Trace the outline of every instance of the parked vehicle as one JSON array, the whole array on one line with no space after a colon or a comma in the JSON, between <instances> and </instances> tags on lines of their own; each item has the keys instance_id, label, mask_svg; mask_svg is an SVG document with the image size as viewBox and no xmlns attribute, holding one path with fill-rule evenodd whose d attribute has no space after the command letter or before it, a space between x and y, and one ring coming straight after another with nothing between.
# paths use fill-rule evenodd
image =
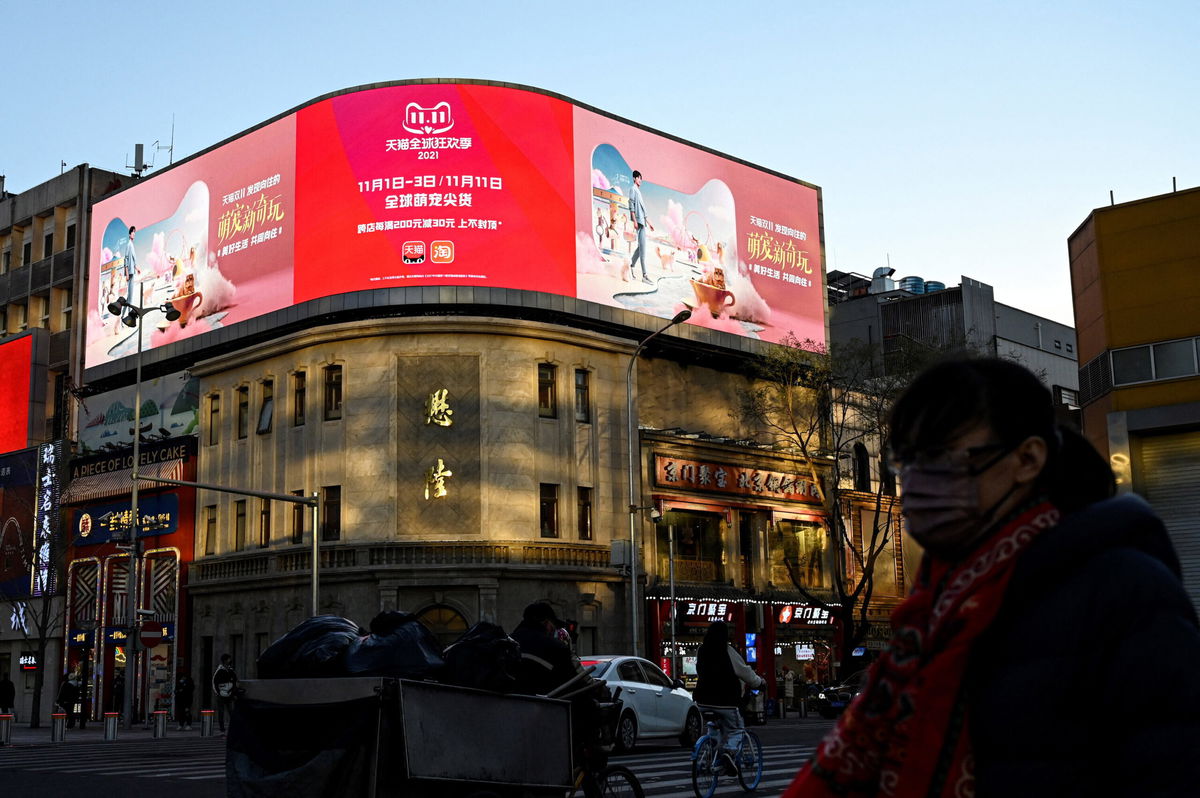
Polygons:
<instances>
[{"instance_id":1,"label":"parked vehicle","mask_svg":"<svg viewBox=\"0 0 1200 798\"><path fill-rule=\"evenodd\" d=\"M623 706L616 733L616 750L621 753L631 750L639 741L651 739L677 739L682 746L690 748L702 734L704 728L701 713L680 679L673 680L654 664L639 657L616 655L595 655L582 658L584 668L593 667L592 676L604 680L614 692L619 686Z\"/></svg>"},{"instance_id":2,"label":"parked vehicle","mask_svg":"<svg viewBox=\"0 0 1200 798\"><path fill-rule=\"evenodd\" d=\"M867 670L864 669L853 674L840 683L820 688L810 700L810 707L814 709L824 718L831 719L839 715L862 690L866 685Z\"/></svg>"}]
</instances>

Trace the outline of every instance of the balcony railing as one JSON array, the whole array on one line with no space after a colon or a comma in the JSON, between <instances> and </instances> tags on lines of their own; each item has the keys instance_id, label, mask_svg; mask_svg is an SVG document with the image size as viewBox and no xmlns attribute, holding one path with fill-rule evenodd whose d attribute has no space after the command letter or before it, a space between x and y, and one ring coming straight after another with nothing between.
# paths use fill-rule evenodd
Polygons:
<instances>
[{"instance_id":1,"label":"balcony railing","mask_svg":"<svg viewBox=\"0 0 1200 798\"><path fill-rule=\"evenodd\" d=\"M456 542L367 543L357 545L323 544L319 554L321 572L376 571L382 567L432 567L445 566L468 567L548 567L568 569L607 569L611 568L609 548L602 546L571 543L530 543L522 541L497 541L476 543ZM290 547L278 550L262 549L201 558L189 566L189 580L192 585L258 579L269 576L291 576L308 573L311 568L311 548Z\"/></svg>"}]
</instances>

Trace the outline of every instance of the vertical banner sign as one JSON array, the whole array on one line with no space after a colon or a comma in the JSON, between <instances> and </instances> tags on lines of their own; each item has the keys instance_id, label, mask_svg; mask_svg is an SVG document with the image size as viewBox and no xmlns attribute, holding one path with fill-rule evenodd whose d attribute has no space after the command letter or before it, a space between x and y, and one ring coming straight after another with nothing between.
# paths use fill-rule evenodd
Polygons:
<instances>
[{"instance_id":1,"label":"vertical banner sign","mask_svg":"<svg viewBox=\"0 0 1200 798\"><path fill-rule=\"evenodd\" d=\"M55 572L52 566L55 533L59 520L59 471L61 463L61 442L53 442L40 446L39 451L37 497L33 544L34 558L31 583L31 596L52 595L57 589Z\"/></svg>"}]
</instances>

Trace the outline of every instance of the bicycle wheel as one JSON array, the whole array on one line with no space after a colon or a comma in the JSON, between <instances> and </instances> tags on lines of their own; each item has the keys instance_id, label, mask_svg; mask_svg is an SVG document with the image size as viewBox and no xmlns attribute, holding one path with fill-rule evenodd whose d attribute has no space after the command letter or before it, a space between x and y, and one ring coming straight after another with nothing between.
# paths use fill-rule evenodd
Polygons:
<instances>
[{"instance_id":1,"label":"bicycle wheel","mask_svg":"<svg viewBox=\"0 0 1200 798\"><path fill-rule=\"evenodd\" d=\"M600 793L601 798L644 798L644 791L637 778L629 769L618 765L614 765L605 768L599 775Z\"/></svg>"},{"instance_id":2,"label":"bicycle wheel","mask_svg":"<svg viewBox=\"0 0 1200 798\"><path fill-rule=\"evenodd\" d=\"M762 749L759 739L753 732L745 731L736 755L737 775L739 783L744 791L754 791L762 781L763 768Z\"/></svg>"},{"instance_id":3,"label":"bicycle wheel","mask_svg":"<svg viewBox=\"0 0 1200 798\"><path fill-rule=\"evenodd\" d=\"M706 735L698 741L693 752L692 763L692 781L695 794L698 798L710 798L715 792L719 781L718 758L720 751L719 743L713 737Z\"/></svg>"}]
</instances>

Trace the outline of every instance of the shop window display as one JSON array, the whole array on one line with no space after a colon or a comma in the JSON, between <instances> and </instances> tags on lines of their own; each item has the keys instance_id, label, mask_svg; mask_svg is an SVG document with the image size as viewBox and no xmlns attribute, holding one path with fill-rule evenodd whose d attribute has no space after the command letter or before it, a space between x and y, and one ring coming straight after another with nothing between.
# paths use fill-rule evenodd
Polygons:
<instances>
[{"instance_id":1,"label":"shop window display","mask_svg":"<svg viewBox=\"0 0 1200 798\"><path fill-rule=\"evenodd\" d=\"M658 551L658 573L664 580L669 571L669 531L674 528L675 577L678 582L722 582L726 580L726 560L722 535L722 515L715 513L673 510L664 517L663 522L657 525Z\"/></svg>"},{"instance_id":2,"label":"shop window display","mask_svg":"<svg viewBox=\"0 0 1200 798\"><path fill-rule=\"evenodd\" d=\"M785 588L794 584L788 564L801 586L808 588L825 588L831 586L828 558L829 545L827 532L822 524L795 520L778 520L770 534L771 580L774 585Z\"/></svg>"}]
</instances>

